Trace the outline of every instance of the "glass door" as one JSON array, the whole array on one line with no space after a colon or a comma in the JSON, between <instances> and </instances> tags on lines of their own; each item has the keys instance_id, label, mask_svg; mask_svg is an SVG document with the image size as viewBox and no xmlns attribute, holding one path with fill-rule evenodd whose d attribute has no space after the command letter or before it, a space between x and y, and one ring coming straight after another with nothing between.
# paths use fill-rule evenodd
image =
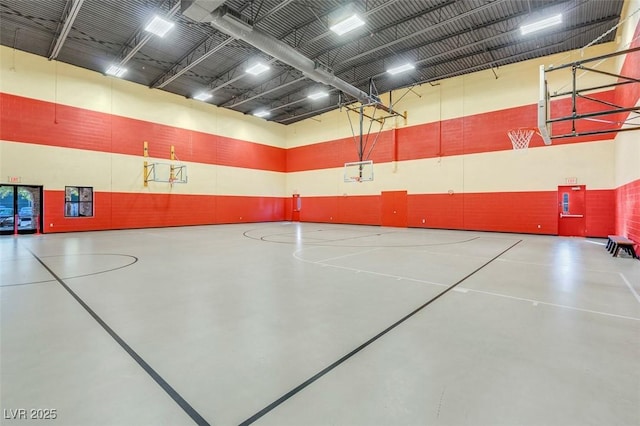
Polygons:
<instances>
[{"instance_id":1,"label":"glass door","mask_svg":"<svg viewBox=\"0 0 640 426\"><path fill-rule=\"evenodd\" d=\"M0 235L11 235L16 232L15 221L15 217L16 213L15 208L15 187L11 185L2 185L0 188Z\"/></svg>"},{"instance_id":2,"label":"glass door","mask_svg":"<svg viewBox=\"0 0 640 426\"><path fill-rule=\"evenodd\" d=\"M28 186L4 185L0 187L0 234L4 235L21 234L30 234L40 232L42 224L42 187L38 186Z\"/></svg>"}]
</instances>

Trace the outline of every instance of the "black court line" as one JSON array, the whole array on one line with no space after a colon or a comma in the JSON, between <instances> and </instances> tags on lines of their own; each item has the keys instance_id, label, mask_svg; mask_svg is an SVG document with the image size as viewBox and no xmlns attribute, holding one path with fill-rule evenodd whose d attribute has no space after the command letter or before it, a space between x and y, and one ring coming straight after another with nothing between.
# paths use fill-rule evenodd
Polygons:
<instances>
[{"instance_id":1,"label":"black court line","mask_svg":"<svg viewBox=\"0 0 640 426\"><path fill-rule=\"evenodd\" d=\"M523 240L518 241L470 273L435 296L407 315L379 333L353 350L288 392L241 423L239 426L245 426L253 423L316 381L365 348L407 320L441 297L494 261L521 242Z\"/></svg>"},{"instance_id":2,"label":"black court line","mask_svg":"<svg viewBox=\"0 0 640 426\"><path fill-rule=\"evenodd\" d=\"M90 276L97 275L122 269L137 263L139 259L135 256L124 254L112 254L114 253L100 254L91 253L87 254L65 255L41 256L41 258L63 257L70 256L81 256L100 255L117 256L128 257L134 259L131 263L105 270L73 276L63 277L63 279L72 279L85 277ZM16 283L10 284L0 285L0 288L5 287L11 287L45 283L56 282L56 279L50 280L45 280L21 283Z\"/></svg>"},{"instance_id":3,"label":"black court line","mask_svg":"<svg viewBox=\"0 0 640 426\"><path fill-rule=\"evenodd\" d=\"M309 239L315 239L321 241L317 243L313 242L303 242L303 245L333 247L358 248L366 248L370 247L381 248L398 248L423 247L449 245L464 243L472 241L482 237L477 236L465 240L437 243L432 243L401 245L359 245L333 244L331 243L353 240L363 238L387 235L397 233L394 231L389 232L377 233L338 239L322 239L310 237L302 237ZM293 245L298 243L295 241L281 241L269 239L271 237L285 235L295 235L295 233L286 233L272 234L260 237L254 237L249 235L249 233L259 229L259 228L254 229L243 232L243 236L256 241L269 242L271 243ZM324 231L327 229L320 229L309 232L319 232Z\"/></svg>"},{"instance_id":4,"label":"black court line","mask_svg":"<svg viewBox=\"0 0 640 426\"><path fill-rule=\"evenodd\" d=\"M111 328L54 272L34 253L28 247L27 249L32 255L63 287L98 323L142 368L192 419L197 425L208 426L211 425L182 397L139 355Z\"/></svg>"}]
</instances>

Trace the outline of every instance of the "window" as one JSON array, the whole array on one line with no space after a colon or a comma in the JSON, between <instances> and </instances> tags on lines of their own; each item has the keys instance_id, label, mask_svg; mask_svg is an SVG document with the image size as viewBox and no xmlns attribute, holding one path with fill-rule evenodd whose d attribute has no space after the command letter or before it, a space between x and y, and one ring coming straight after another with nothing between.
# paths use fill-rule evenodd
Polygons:
<instances>
[{"instance_id":1,"label":"window","mask_svg":"<svg viewBox=\"0 0 640 426\"><path fill-rule=\"evenodd\" d=\"M562 198L562 210L564 214L568 214L569 212L569 194L567 193L563 193Z\"/></svg>"},{"instance_id":2,"label":"window","mask_svg":"<svg viewBox=\"0 0 640 426\"><path fill-rule=\"evenodd\" d=\"M83 187L67 186L65 189L65 217L93 217L93 187Z\"/></svg>"}]
</instances>

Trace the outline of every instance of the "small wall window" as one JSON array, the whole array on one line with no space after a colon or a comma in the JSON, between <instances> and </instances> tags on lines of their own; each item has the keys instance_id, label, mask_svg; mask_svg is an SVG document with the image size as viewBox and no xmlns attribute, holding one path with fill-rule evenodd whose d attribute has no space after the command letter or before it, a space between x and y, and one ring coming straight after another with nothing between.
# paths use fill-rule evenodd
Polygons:
<instances>
[{"instance_id":1,"label":"small wall window","mask_svg":"<svg viewBox=\"0 0 640 426\"><path fill-rule=\"evenodd\" d=\"M93 187L87 187L65 186L65 217L93 217Z\"/></svg>"}]
</instances>

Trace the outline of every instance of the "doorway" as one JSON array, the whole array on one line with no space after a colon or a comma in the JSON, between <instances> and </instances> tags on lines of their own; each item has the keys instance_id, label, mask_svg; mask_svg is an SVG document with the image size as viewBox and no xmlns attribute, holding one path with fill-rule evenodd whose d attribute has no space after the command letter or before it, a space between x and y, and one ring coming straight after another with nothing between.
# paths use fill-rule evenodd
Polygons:
<instances>
[{"instance_id":1,"label":"doorway","mask_svg":"<svg viewBox=\"0 0 640 426\"><path fill-rule=\"evenodd\" d=\"M582 237L586 236L586 216L585 199L586 189L585 185L558 186L558 236L577 236Z\"/></svg>"},{"instance_id":2,"label":"doorway","mask_svg":"<svg viewBox=\"0 0 640 426\"><path fill-rule=\"evenodd\" d=\"M381 194L381 226L398 227L408 227L407 191L383 191Z\"/></svg>"},{"instance_id":3,"label":"doorway","mask_svg":"<svg viewBox=\"0 0 640 426\"><path fill-rule=\"evenodd\" d=\"M40 232L42 228L42 186L16 185L0 185L0 235L31 234Z\"/></svg>"}]
</instances>

